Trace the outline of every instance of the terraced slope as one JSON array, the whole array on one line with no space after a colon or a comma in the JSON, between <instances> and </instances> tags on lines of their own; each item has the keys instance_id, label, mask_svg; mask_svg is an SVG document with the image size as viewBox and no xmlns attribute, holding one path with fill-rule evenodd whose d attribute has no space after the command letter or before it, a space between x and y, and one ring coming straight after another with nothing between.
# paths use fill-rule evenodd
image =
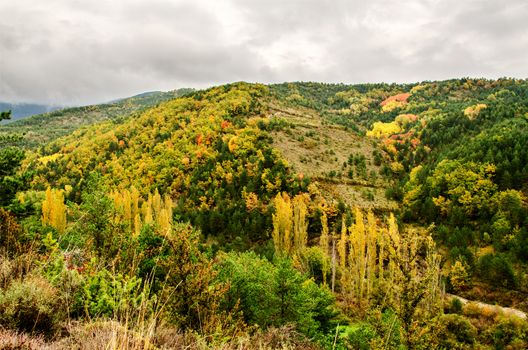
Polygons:
<instances>
[{"instance_id":1,"label":"terraced slope","mask_svg":"<svg viewBox=\"0 0 528 350\"><path fill-rule=\"evenodd\" d=\"M397 205L395 201L387 199L385 195L386 188L389 184L388 180L381 175L384 155L377 141L366 137L346 127L330 122L314 109L304 108L294 108L286 106L279 101L275 100L268 103L268 117L285 121L285 126L272 132L273 138L273 146L280 150L296 172L317 182L318 186L327 199L335 201L342 201L347 205L384 211L396 209ZM375 160L374 154L378 154L378 161Z\"/></svg>"}]
</instances>

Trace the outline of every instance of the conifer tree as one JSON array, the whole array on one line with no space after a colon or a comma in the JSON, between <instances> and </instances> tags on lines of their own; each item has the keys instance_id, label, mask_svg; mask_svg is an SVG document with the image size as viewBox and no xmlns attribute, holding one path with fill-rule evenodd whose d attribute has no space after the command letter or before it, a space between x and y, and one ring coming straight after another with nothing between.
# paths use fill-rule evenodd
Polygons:
<instances>
[{"instance_id":1,"label":"conifer tree","mask_svg":"<svg viewBox=\"0 0 528 350\"><path fill-rule=\"evenodd\" d=\"M24 152L20 148L7 146L13 141L17 141L20 137L16 135L0 135L0 207L4 207L9 205L15 197L16 193L24 186L24 178L16 175L16 173L21 163L25 156ZM0 121L10 119L11 111L6 112L0 112Z\"/></svg>"}]
</instances>

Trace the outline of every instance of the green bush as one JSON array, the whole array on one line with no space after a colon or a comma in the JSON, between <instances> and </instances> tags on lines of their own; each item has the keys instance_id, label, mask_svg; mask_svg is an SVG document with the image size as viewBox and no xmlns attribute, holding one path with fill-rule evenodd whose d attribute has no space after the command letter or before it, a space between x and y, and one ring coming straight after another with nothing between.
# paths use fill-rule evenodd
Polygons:
<instances>
[{"instance_id":1,"label":"green bush","mask_svg":"<svg viewBox=\"0 0 528 350\"><path fill-rule=\"evenodd\" d=\"M329 258L321 248L317 246L302 248L296 261L296 266L304 273L315 280L319 284L323 282L323 268L325 264L329 266L330 262ZM330 272L327 272L327 281L330 277Z\"/></svg>"},{"instance_id":2,"label":"green bush","mask_svg":"<svg viewBox=\"0 0 528 350\"><path fill-rule=\"evenodd\" d=\"M455 314L448 314L440 316L436 330L439 347L447 349L472 349L475 342L476 344L477 330L465 317Z\"/></svg>"},{"instance_id":3,"label":"green bush","mask_svg":"<svg viewBox=\"0 0 528 350\"><path fill-rule=\"evenodd\" d=\"M9 287L0 292L0 324L7 328L28 332L34 332L49 333L53 332L64 318L65 314L61 301L61 297L56 289L44 278L37 276L28 276L23 281L18 280L11 283Z\"/></svg>"},{"instance_id":4,"label":"green bush","mask_svg":"<svg viewBox=\"0 0 528 350\"><path fill-rule=\"evenodd\" d=\"M517 285L516 277L511 263L504 254L486 254L479 259L478 267L481 278L491 284L498 287L513 288Z\"/></svg>"},{"instance_id":5,"label":"green bush","mask_svg":"<svg viewBox=\"0 0 528 350\"><path fill-rule=\"evenodd\" d=\"M460 314L463 312L463 305L460 299L456 297L453 297L450 302L448 307L446 311L449 313Z\"/></svg>"},{"instance_id":6,"label":"green bush","mask_svg":"<svg viewBox=\"0 0 528 350\"><path fill-rule=\"evenodd\" d=\"M292 267L290 260L279 260L274 264L252 252L245 253L232 253L221 255L221 260L217 267L219 272L218 277L219 281L230 283L230 289L226 294L223 301L225 308L231 309L238 305L243 314L245 321L251 325L258 325L264 328L271 326L279 326L289 323L295 324L298 330L307 335L313 335L333 329L332 319L336 316L333 306L334 298L328 290L320 287L311 279L307 279Z\"/></svg>"},{"instance_id":7,"label":"green bush","mask_svg":"<svg viewBox=\"0 0 528 350\"><path fill-rule=\"evenodd\" d=\"M113 274L104 269L91 276L86 279L82 288L77 295L76 306L76 310L79 315L84 312L87 316L96 317L106 316L111 317L124 315L139 307L145 301L146 297L141 284L142 280L136 277L128 277L121 274Z\"/></svg>"},{"instance_id":8,"label":"green bush","mask_svg":"<svg viewBox=\"0 0 528 350\"><path fill-rule=\"evenodd\" d=\"M504 318L499 321L491 331L493 342L496 349L524 349L528 348L528 322L514 318Z\"/></svg>"},{"instance_id":9,"label":"green bush","mask_svg":"<svg viewBox=\"0 0 528 350\"><path fill-rule=\"evenodd\" d=\"M368 323L360 323L362 324L357 324L344 328L340 335L340 337L344 338L346 343L350 349L367 350L371 349L370 342L378 336L375 329Z\"/></svg>"}]
</instances>

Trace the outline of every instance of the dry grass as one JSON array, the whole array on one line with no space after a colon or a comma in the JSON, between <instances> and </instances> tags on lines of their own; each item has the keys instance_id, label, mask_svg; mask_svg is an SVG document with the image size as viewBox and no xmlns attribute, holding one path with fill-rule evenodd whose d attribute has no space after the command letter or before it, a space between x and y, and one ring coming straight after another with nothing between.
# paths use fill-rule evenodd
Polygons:
<instances>
[{"instance_id":1,"label":"dry grass","mask_svg":"<svg viewBox=\"0 0 528 350\"><path fill-rule=\"evenodd\" d=\"M100 320L82 324L70 325L69 336L59 340L49 345L49 349L58 350L74 349L79 350L116 349L129 350L139 350L154 349L151 339L151 334L142 330L132 331L125 325L113 320Z\"/></svg>"},{"instance_id":2,"label":"dry grass","mask_svg":"<svg viewBox=\"0 0 528 350\"><path fill-rule=\"evenodd\" d=\"M269 350L273 349L290 350L304 349L309 350L316 350L320 348L298 333L292 327L286 326L278 328L271 328L266 331L258 331L251 335L247 335L233 339L211 342L208 338L192 332L183 333L174 328L163 326L158 327L155 333L145 334L128 329L126 325L110 320L99 320L86 323L71 324L69 329L70 333L67 337L50 342L46 342L42 337L23 334L5 330L0 330L0 349L7 350L23 349L31 350L35 349L58 350L148 350L161 349L165 350L174 349L201 350L215 349L220 350Z\"/></svg>"},{"instance_id":3,"label":"dry grass","mask_svg":"<svg viewBox=\"0 0 528 350\"><path fill-rule=\"evenodd\" d=\"M45 349L46 345L42 337L36 336L32 336L25 334L3 329L0 328L0 349L5 350L28 350Z\"/></svg>"}]
</instances>

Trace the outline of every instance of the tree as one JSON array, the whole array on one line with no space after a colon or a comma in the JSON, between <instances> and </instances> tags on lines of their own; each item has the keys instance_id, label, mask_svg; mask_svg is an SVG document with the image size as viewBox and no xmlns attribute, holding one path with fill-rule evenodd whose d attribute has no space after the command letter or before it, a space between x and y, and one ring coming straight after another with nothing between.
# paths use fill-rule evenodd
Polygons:
<instances>
[{"instance_id":1,"label":"tree","mask_svg":"<svg viewBox=\"0 0 528 350\"><path fill-rule=\"evenodd\" d=\"M24 152L16 147L5 146L11 141L15 140L18 136L10 135L0 135L0 207L6 207L12 202L17 192L23 187L24 181L22 177L15 175L24 157ZM10 119L10 111L6 112L0 112L0 121Z\"/></svg>"},{"instance_id":2,"label":"tree","mask_svg":"<svg viewBox=\"0 0 528 350\"><path fill-rule=\"evenodd\" d=\"M307 195L300 194L292 198L285 192L277 194L274 200L275 213L272 215L273 227L272 236L276 253L280 255L293 255L298 253L307 245L307 231L308 227L307 216Z\"/></svg>"},{"instance_id":3,"label":"tree","mask_svg":"<svg viewBox=\"0 0 528 350\"><path fill-rule=\"evenodd\" d=\"M373 214L368 212L366 220L361 210L356 208L354 212L355 222L349 229L342 229L341 239L338 245L340 259L342 291L346 300L352 303L370 307L375 305L395 310L401 324L407 345L411 346L416 341L417 331L422 325L423 320L435 315L439 311L440 291L440 256L435 251L434 243L429 234L424 235L412 230L400 235L395 217L391 213L386 227L378 226Z\"/></svg>"},{"instance_id":4,"label":"tree","mask_svg":"<svg viewBox=\"0 0 528 350\"><path fill-rule=\"evenodd\" d=\"M66 207L64 203L64 195L62 190L53 189L47 188L45 200L42 203L42 225L48 225L56 229L59 233L63 233L65 231L67 222L66 219Z\"/></svg>"}]
</instances>

